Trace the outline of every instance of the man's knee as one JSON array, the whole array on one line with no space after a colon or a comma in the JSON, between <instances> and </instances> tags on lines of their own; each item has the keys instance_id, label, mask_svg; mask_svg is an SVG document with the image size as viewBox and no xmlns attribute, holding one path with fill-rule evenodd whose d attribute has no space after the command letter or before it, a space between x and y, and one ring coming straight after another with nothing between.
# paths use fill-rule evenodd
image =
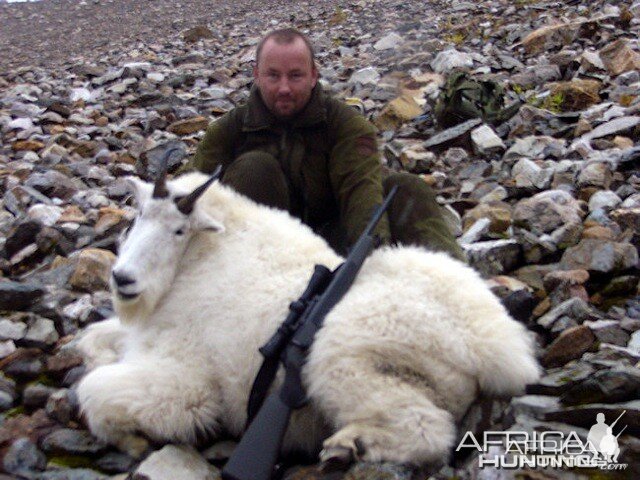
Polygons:
<instances>
[{"instance_id":1,"label":"man's knee","mask_svg":"<svg viewBox=\"0 0 640 480\"><path fill-rule=\"evenodd\" d=\"M390 173L383 181L383 187L385 195L395 186L399 188L393 203L397 207L401 207L402 211L418 207L424 214L441 215L441 208L437 202L435 192L418 176L406 173Z\"/></svg>"},{"instance_id":2,"label":"man's knee","mask_svg":"<svg viewBox=\"0 0 640 480\"><path fill-rule=\"evenodd\" d=\"M259 203L285 210L289 210L289 190L284 173L277 159L266 152L251 151L238 156L226 169L222 181L244 195Z\"/></svg>"},{"instance_id":3,"label":"man's knee","mask_svg":"<svg viewBox=\"0 0 640 480\"><path fill-rule=\"evenodd\" d=\"M458 259L464 259L464 255L451 232L443 215L443 211L436 199L435 193L420 177L405 173L392 173L384 179L383 184L385 194L391 190L394 186L398 186L398 191L394 200L390 206L388 214L392 236L395 241L404 244L412 244L421 245L435 251L446 251Z\"/></svg>"},{"instance_id":4,"label":"man's knee","mask_svg":"<svg viewBox=\"0 0 640 480\"><path fill-rule=\"evenodd\" d=\"M404 236L402 232L408 229L412 230L414 225L426 219L438 219L442 218L441 208L437 202L435 193L420 177L406 173L392 173L383 180L383 187L385 195L393 188L397 186L398 190L389 210L389 217L392 228L400 237Z\"/></svg>"}]
</instances>

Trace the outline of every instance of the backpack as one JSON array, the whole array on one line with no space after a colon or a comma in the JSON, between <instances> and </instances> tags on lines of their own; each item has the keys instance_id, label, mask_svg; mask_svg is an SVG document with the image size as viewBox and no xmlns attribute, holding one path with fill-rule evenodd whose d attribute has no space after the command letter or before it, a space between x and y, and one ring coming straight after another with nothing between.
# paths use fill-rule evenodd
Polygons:
<instances>
[{"instance_id":1,"label":"backpack","mask_svg":"<svg viewBox=\"0 0 640 480\"><path fill-rule=\"evenodd\" d=\"M497 125L505 121L516 113L520 106L519 102L506 109L504 107L504 88L495 81L487 80L481 80L474 78L465 71L458 70L451 73L448 78L443 89L436 102L434 112L437 123L442 127L447 128L474 118L482 118L486 123Z\"/></svg>"}]
</instances>

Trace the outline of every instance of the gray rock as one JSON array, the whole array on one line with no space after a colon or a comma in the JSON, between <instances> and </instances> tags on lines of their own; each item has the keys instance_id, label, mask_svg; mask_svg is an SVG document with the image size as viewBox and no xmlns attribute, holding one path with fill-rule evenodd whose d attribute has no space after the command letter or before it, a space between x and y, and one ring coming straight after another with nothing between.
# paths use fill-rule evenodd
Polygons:
<instances>
[{"instance_id":1,"label":"gray rock","mask_svg":"<svg viewBox=\"0 0 640 480\"><path fill-rule=\"evenodd\" d=\"M61 429L53 432L45 437L42 441L42 447L45 452L60 454L85 455L92 455L102 453L106 450L106 445L91 435L88 431L68 429Z\"/></svg>"},{"instance_id":2,"label":"gray rock","mask_svg":"<svg viewBox=\"0 0 640 480\"><path fill-rule=\"evenodd\" d=\"M583 230L583 225L579 223L569 223L556 229L548 236L550 241L559 248L567 248L576 245L580 241ZM541 236L541 240L546 237L545 235Z\"/></svg>"},{"instance_id":3,"label":"gray rock","mask_svg":"<svg viewBox=\"0 0 640 480\"><path fill-rule=\"evenodd\" d=\"M434 71L438 73L448 73L456 68L469 68L473 66L473 59L471 55L459 51L455 49L441 51L431 63L431 66Z\"/></svg>"},{"instance_id":4,"label":"gray rock","mask_svg":"<svg viewBox=\"0 0 640 480\"><path fill-rule=\"evenodd\" d=\"M616 345L624 347L628 344L630 337L620 326L620 322L613 320L601 320L593 322L584 322L589 327L600 342Z\"/></svg>"},{"instance_id":5,"label":"gray rock","mask_svg":"<svg viewBox=\"0 0 640 480\"><path fill-rule=\"evenodd\" d=\"M482 124L482 119L472 119L445 130L435 135L423 143L423 147L436 151L441 151L447 148L455 146L468 146L470 141L470 134L473 129Z\"/></svg>"},{"instance_id":6,"label":"gray rock","mask_svg":"<svg viewBox=\"0 0 640 480\"><path fill-rule=\"evenodd\" d=\"M59 338L59 336L55 328L54 322L52 320L40 317L36 317L30 324L26 334L22 340L24 344L32 347L41 348L49 347L55 344Z\"/></svg>"},{"instance_id":7,"label":"gray rock","mask_svg":"<svg viewBox=\"0 0 640 480\"><path fill-rule=\"evenodd\" d=\"M479 241L489 233L491 222L489 218L484 217L477 220L473 223L471 227L467 229L462 236L457 240L462 244L471 244Z\"/></svg>"},{"instance_id":8,"label":"gray rock","mask_svg":"<svg viewBox=\"0 0 640 480\"><path fill-rule=\"evenodd\" d=\"M480 155L487 155L493 153L502 152L506 148L502 140L495 132L492 128L487 125L482 125L471 131L471 139L473 146L475 152Z\"/></svg>"},{"instance_id":9,"label":"gray rock","mask_svg":"<svg viewBox=\"0 0 640 480\"><path fill-rule=\"evenodd\" d=\"M587 163L582 169L577 179L577 185L580 187L596 186L595 187L608 189L611 183L612 177L612 170L609 164L607 163L597 161L593 161Z\"/></svg>"},{"instance_id":10,"label":"gray rock","mask_svg":"<svg viewBox=\"0 0 640 480\"><path fill-rule=\"evenodd\" d=\"M205 60L205 56L201 53L197 52L193 52L188 54L175 57L170 62L175 66L186 64L197 63L203 63Z\"/></svg>"},{"instance_id":11,"label":"gray rock","mask_svg":"<svg viewBox=\"0 0 640 480\"><path fill-rule=\"evenodd\" d=\"M45 195L51 198L60 198L65 200L70 198L77 192L77 188L73 181L68 177L54 170L50 170L44 173L37 173L30 176L25 183L25 185L33 188Z\"/></svg>"},{"instance_id":12,"label":"gray rock","mask_svg":"<svg viewBox=\"0 0 640 480\"><path fill-rule=\"evenodd\" d=\"M464 161L468 159L469 155L465 149L457 147L453 147L445 151L442 157L442 159L448 166L453 167L457 166Z\"/></svg>"},{"instance_id":13,"label":"gray rock","mask_svg":"<svg viewBox=\"0 0 640 480\"><path fill-rule=\"evenodd\" d=\"M622 201L619 196L609 190L604 191L599 191L595 193L590 197L589 202L589 211L593 211L597 209L604 209L609 210L617 207Z\"/></svg>"},{"instance_id":14,"label":"gray rock","mask_svg":"<svg viewBox=\"0 0 640 480\"><path fill-rule=\"evenodd\" d=\"M3 463L4 469L7 473L24 476L31 478L32 472L45 469L47 461L46 456L27 438L17 438L11 445L4 456Z\"/></svg>"},{"instance_id":15,"label":"gray rock","mask_svg":"<svg viewBox=\"0 0 640 480\"><path fill-rule=\"evenodd\" d=\"M202 97L212 99L216 99L220 100L225 99L230 92L229 90L221 87L214 86L201 90L200 95Z\"/></svg>"},{"instance_id":16,"label":"gray rock","mask_svg":"<svg viewBox=\"0 0 640 480\"><path fill-rule=\"evenodd\" d=\"M96 461L96 466L105 472L112 474L125 473L132 469L135 464L136 460L128 455L123 453L115 452L109 452Z\"/></svg>"},{"instance_id":17,"label":"gray rock","mask_svg":"<svg viewBox=\"0 0 640 480\"><path fill-rule=\"evenodd\" d=\"M377 70L373 67L366 67L355 72L350 76L349 82L353 84L368 85L376 85L380 79L380 75Z\"/></svg>"},{"instance_id":18,"label":"gray rock","mask_svg":"<svg viewBox=\"0 0 640 480\"><path fill-rule=\"evenodd\" d=\"M520 260L521 253L521 249L517 241L513 240L496 240L494 241L477 242L472 244L463 245L465 253L470 264L482 274L487 276L503 274L516 268Z\"/></svg>"},{"instance_id":19,"label":"gray rock","mask_svg":"<svg viewBox=\"0 0 640 480\"><path fill-rule=\"evenodd\" d=\"M44 407L48 399L57 389L38 383L36 384L27 385L23 393L23 405L31 409L41 408Z\"/></svg>"},{"instance_id":20,"label":"gray rock","mask_svg":"<svg viewBox=\"0 0 640 480\"><path fill-rule=\"evenodd\" d=\"M599 371L575 384L564 393L561 398L562 403L568 405L576 405L588 403L612 403L628 401L638 398L640 394L640 374L637 369L633 368L618 367L613 369Z\"/></svg>"},{"instance_id":21,"label":"gray rock","mask_svg":"<svg viewBox=\"0 0 640 480\"><path fill-rule=\"evenodd\" d=\"M157 146L144 153L136 163L136 170L137 174L145 178L156 179L162 167L162 162L167 152L176 148L169 156L167 167L170 172L175 171L181 164L183 159L186 155L186 147L184 143L180 141L172 141ZM109 200L103 197L108 206Z\"/></svg>"},{"instance_id":22,"label":"gray rock","mask_svg":"<svg viewBox=\"0 0 640 480\"><path fill-rule=\"evenodd\" d=\"M575 364L571 364L560 369L553 369L544 376L536 383L527 387L527 392L532 394L556 396L557 397L578 383L590 377L595 371L594 367L585 362L576 362Z\"/></svg>"},{"instance_id":23,"label":"gray rock","mask_svg":"<svg viewBox=\"0 0 640 480\"><path fill-rule=\"evenodd\" d=\"M403 37L394 32L391 32L379 40L373 45L374 49L379 50L385 50L394 49L401 45L404 41Z\"/></svg>"},{"instance_id":24,"label":"gray rock","mask_svg":"<svg viewBox=\"0 0 640 480\"><path fill-rule=\"evenodd\" d=\"M16 382L12 379L5 376L4 374L0 373L0 391L8 392L11 396L15 396L16 386Z\"/></svg>"},{"instance_id":25,"label":"gray rock","mask_svg":"<svg viewBox=\"0 0 640 480\"><path fill-rule=\"evenodd\" d=\"M636 116L624 116L622 117L616 118L601 125L595 128L581 137L584 140L592 140L612 135L621 134L635 127L640 124L640 117Z\"/></svg>"},{"instance_id":26,"label":"gray rock","mask_svg":"<svg viewBox=\"0 0 640 480\"><path fill-rule=\"evenodd\" d=\"M4 391L0 391L0 412L3 412L13 407L15 401L15 397Z\"/></svg>"},{"instance_id":27,"label":"gray rock","mask_svg":"<svg viewBox=\"0 0 640 480\"><path fill-rule=\"evenodd\" d=\"M33 121L29 118L18 118L11 121L6 124L6 130L31 130L34 126Z\"/></svg>"},{"instance_id":28,"label":"gray rock","mask_svg":"<svg viewBox=\"0 0 640 480\"><path fill-rule=\"evenodd\" d=\"M6 319L0 319L0 340L21 340L25 335L27 330L27 326L24 322L18 321L14 321Z\"/></svg>"},{"instance_id":29,"label":"gray rock","mask_svg":"<svg viewBox=\"0 0 640 480\"><path fill-rule=\"evenodd\" d=\"M55 224L62 214L63 210L61 207L50 205L37 204L28 209L27 215L32 219L38 221L42 224L47 226L51 226Z\"/></svg>"},{"instance_id":30,"label":"gray rock","mask_svg":"<svg viewBox=\"0 0 640 480\"><path fill-rule=\"evenodd\" d=\"M93 78L91 82L93 85L100 86L118 79L121 78L124 73L124 67L119 69L110 71L103 75Z\"/></svg>"},{"instance_id":31,"label":"gray rock","mask_svg":"<svg viewBox=\"0 0 640 480\"><path fill-rule=\"evenodd\" d=\"M69 98L71 102L76 102L80 100L87 102L91 100L92 96L90 91L85 88L75 88L71 90Z\"/></svg>"},{"instance_id":32,"label":"gray rock","mask_svg":"<svg viewBox=\"0 0 640 480\"><path fill-rule=\"evenodd\" d=\"M566 141L547 136L528 136L523 138L518 138L514 144L505 153L503 157L506 160L524 157L532 159L542 159L550 157L557 158L561 158L565 155L566 149Z\"/></svg>"},{"instance_id":33,"label":"gray rock","mask_svg":"<svg viewBox=\"0 0 640 480\"><path fill-rule=\"evenodd\" d=\"M14 341L10 340L5 340L7 341L0 341L0 359L5 358L10 355L16 351L16 347Z\"/></svg>"},{"instance_id":34,"label":"gray rock","mask_svg":"<svg viewBox=\"0 0 640 480\"><path fill-rule=\"evenodd\" d=\"M487 176L491 173L491 166L488 162L480 160L482 161L469 162L462 168L458 172L458 178L462 180L473 179L481 179Z\"/></svg>"},{"instance_id":35,"label":"gray rock","mask_svg":"<svg viewBox=\"0 0 640 480\"><path fill-rule=\"evenodd\" d=\"M188 480L214 480L216 477L216 469L210 465L193 448L186 446L167 445L160 450L153 453L137 468L134 476L151 480L173 480L177 479Z\"/></svg>"},{"instance_id":36,"label":"gray rock","mask_svg":"<svg viewBox=\"0 0 640 480\"><path fill-rule=\"evenodd\" d=\"M69 389L60 389L51 393L48 398L45 405L45 410L48 416L64 425L69 423L74 417L78 408L78 401L74 392Z\"/></svg>"},{"instance_id":37,"label":"gray rock","mask_svg":"<svg viewBox=\"0 0 640 480\"><path fill-rule=\"evenodd\" d=\"M38 250L37 244L30 244L25 247L13 255L9 260L9 262L12 267L32 265L36 262L37 258Z\"/></svg>"},{"instance_id":38,"label":"gray rock","mask_svg":"<svg viewBox=\"0 0 640 480\"><path fill-rule=\"evenodd\" d=\"M640 208L640 193L637 193L630 195L621 203L620 207L622 208L633 209Z\"/></svg>"},{"instance_id":39,"label":"gray rock","mask_svg":"<svg viewBox=\"0 0 640 480\"><path fill-rule=\"evenodd\" d=\"M578 245L568 248L563 255L560 263L562 268L571 270L578 269L606 273L612 273L627 269L636 266L638 262L638 250L630 243L615 242L606 240L590 239L582 239Z\"/></svg>"},{"instance_id":40,"label":"gray rock","mask_svg":"<svg viewBox=\"0 0 640 480\"><path fill-rule=\"evenodd\" d=\"M574 223L581 223L583 217L585 212L582 209L581 204L568 193L561 190L550 190L537 194L530 198L524 199L517 203L513 211L513 219L514 225L523 227L537 235L550 232L563 225Z\"/></svg>"},{"instance_id":41,"label":"gray rock","mask_svg":"<svg viewBox=\"0 0 640 480\"><path fill-rule=\"evenodd\" d=\"M146 78L154 83L162 83L165 79L165 75L161 73L157 72L151 72L147 73Z\"/></svg>"},{"instance_id":42,"label":"gray rock","mask_svg":"<svg viewBox=\"0 0 640 480\"><path fill-rule=\"evenodd\" d=\"M544 169L542 168L532 161L526 158L521 158L514 166L512 170L512 176L515 181L516 187L523 188L534 188L540 190L545 189L550 187L552 178L554 173L551 168Z\"/></svg>"},{"instance_id":43,"label":"gray rock","mask_svg":"<svg viewBox=\"0 0 640 480\"><path fill-rule=\"evenodd\" d=\"M596 320L600 319L600 315L596 309L580 298L572 298L562 303L541 317L537 320L537 324L549 330L554 330L554 325L564 318L570 318L576 325L584 322L588 320Z\"/></svg>"},{"instance_id":44,"label":"gray rock","mask_svg":"<svg viewBox=\"0 0 640 480\"><path fill-rule=\"evenodd\" d=\"M62 312L67 318L72 319L81 323L85 323L86 322L94 307L91 299L91 295L87 294L80 297L77 301L70 303L63 308Z\"/></svg>"},{"instance_id":45,"label":"gray rock","mask_svg":"<svg viewBox=\"0 0 640 480\"><path fill-rule=\"evenodd\" d=\"M23 284L16 282L5 280L0 281L0 310L25 310L31 308L37 300L41 298L44 293L42 286L27 284Z\"/></svg>"},{"instance_id":46,"label":"gray rock","mask_svg":"<svg viewBox=\"0 0 640 480\"><path fill-rule=\"evenodd\" d=\"M630 350L637 352L640 356L640 329L632 334L627 346Z\"/></svg>"},{"instance_id":47,"label":"gray rock","mask_svg":"<svg viewBox=\"0 0 640 480\"><path fill-rule=\"evenodd\" d=\"M110 86L106 90L106 92L114 94L123 94L127 91L129 87L137 83L137 79L133 78L127 78L123 80Z\"/></svg>"},{"instance_id":48,"label":"gray rock","mask_svg":"<svg viewBox=\"0 0 640 480\"><path fill-rule=\"evenodd\" d=\"M541 419L543 418L545 413L557 410L560 406L559 398L541 395L527 395L515 398L511 401L510 408L515 416L523 415Z\"/></svg>"},{"instance_id":49,"label":"gray rock","mask_svg":"<svg viewBox=\"0 0 640 480\"><path fill-rule=\"evenodd\" d=\"M527 86L542 85L548 82L560 80L562 77L559 66L554 64L538 65L528 67L524 71L511 76L510 81L511 83L523 86Z\"/></svg>"},{"instance_id":50,"label":"gray rock","mask_svg":"<svg viewBox=\"0 0 640 480\"><path fill-rule=\"evenodd\" d=\"M28 220L21 221L11 229L6 238L5 249L7 257L10 258L27 246L32 243L34 243L38 234L42 230L42 225L37 221L28 219Z\"/></svg>"}]
</instances>

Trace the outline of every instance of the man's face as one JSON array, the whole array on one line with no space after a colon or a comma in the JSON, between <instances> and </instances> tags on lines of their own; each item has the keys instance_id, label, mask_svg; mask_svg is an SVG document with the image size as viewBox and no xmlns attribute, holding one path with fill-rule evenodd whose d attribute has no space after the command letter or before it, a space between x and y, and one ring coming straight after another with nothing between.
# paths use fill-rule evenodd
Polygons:
<instances>
[{"instance_id":1,"label":"man's face","mask_svg":"<svg viewBox=\"0 0 640 480\"><path fill-rule=\"evenodd\" d=\"M280 44L270 38L263 46L257 66L254 70L254 77L264 103L275 116L282 119L290 118L300 112L306 105L310 98L312 89L315 87L318 77L317 69L313 67L309 50L302 39L297 38L290 44Z\"/></svg>"}]
</instances>

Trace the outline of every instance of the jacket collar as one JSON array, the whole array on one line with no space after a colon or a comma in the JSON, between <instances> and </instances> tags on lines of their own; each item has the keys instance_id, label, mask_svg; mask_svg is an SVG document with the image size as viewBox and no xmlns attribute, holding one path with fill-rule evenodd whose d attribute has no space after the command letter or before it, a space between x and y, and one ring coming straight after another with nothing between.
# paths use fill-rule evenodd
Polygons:
<instances>
[{"instance_id":1,"label":"jacket collar","mask_svg":"<svg viewBox=\"0 0 640 480\"><path fill-rule=\"evenodd\" d=\"M277 125L282 125L282 122L276 118L266 106L263 101L256 85L254 83L251 88L244 119L243 131L251 131L269 129ZM311 126L326 121L327 115L325 103L325 94L319 81L314 88L308 103L301 112L286 123L295 127L295 128Z\"/></svg>"}]
</instances>

